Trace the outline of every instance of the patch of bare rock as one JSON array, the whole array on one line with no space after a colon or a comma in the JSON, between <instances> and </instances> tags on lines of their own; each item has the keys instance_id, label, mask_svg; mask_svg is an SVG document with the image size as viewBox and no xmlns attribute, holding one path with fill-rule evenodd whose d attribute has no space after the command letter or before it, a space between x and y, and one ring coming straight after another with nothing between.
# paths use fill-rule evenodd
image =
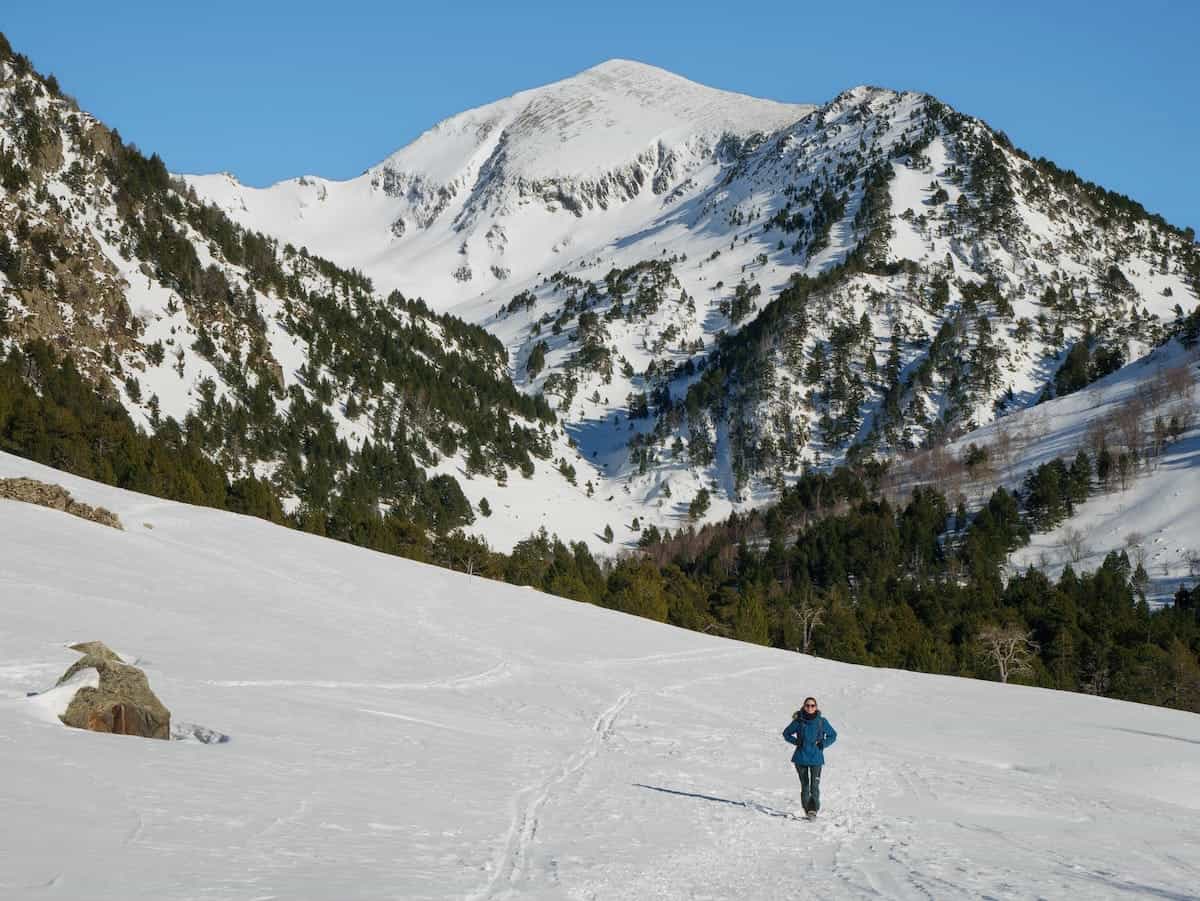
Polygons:
<instances>
[{"instance_id":1,"label":"patch of bare rock","mask_svg":"<svg viewBox=\"0 0 1200 901\"><path fill-rule=\"evenodd\" d=\"M116 514L102 507L96 507L76 501L67 490L60 485L48 483L25 477L0 479L0 497L50 508L116 529L123 530L123 526Z\"/></svg>"}]
</instances>

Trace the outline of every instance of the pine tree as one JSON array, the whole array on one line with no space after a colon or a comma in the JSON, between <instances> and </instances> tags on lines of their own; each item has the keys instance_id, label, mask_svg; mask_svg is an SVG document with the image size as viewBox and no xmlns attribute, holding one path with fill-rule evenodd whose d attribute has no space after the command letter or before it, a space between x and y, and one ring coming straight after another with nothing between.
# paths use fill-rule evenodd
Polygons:
<instances>
[{"instance_id":1,"label":"pine tree","mask_svg":"<svg viewBox=\"0 0 1200 901\"><path fill-rule=\"evenodd\" d=\"M761 644L769 644L768 617L761 593L757 586L746 586L739 595L734 616L734 637L739 640Z\"/></svg>"}]
</instances>

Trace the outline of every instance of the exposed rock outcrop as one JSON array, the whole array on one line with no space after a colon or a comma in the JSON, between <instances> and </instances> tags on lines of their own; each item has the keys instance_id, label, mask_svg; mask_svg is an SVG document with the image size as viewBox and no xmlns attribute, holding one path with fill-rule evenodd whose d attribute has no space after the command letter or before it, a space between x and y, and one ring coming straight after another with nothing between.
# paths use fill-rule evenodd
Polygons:
<instances>
[{"instance_id":1,"label":"exposed rock outcrop","mask_svg":"<svg viewBox=\"0 0 1200 901\"><path fill-rule=\"evenodd\" d=\"M56 684L62 685L83 669L95 669L99 675L98 687L84 686L78 690L61 719L68 726L93 731L169 740L171 735L170 712L151 691L147 677L142 670L128 663L101 642L95 641L73 645L72 649L84 654L64 674Z\"/></svg>"},{"instance_id":2,"label":"exposed rock outcrop","mask_svg":"<svg viewBox=\"0 0 1200 901\"><path fill-rule=\"evenodd\" d=\"M84 519L123 531L123 526L116 514L102 507L96 507L76 501L66 489L59 485L43 482L29 478L21 477L0 480L0 497L37 505L59 510Z\"/></svg>"}]
</instances>

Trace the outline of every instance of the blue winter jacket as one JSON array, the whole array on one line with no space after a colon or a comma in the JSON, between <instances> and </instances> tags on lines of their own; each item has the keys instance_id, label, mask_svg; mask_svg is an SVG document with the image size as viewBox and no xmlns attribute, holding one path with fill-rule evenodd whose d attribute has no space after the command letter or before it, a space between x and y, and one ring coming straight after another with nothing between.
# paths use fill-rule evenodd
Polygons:
<instances>
[{"instance_id":1,"label":"blue winter jacket","mask_svg":"<svg viewBox=\"0 0 1200 901\"><path fill-rule=\"evenodd\" d=\"M808 716L799 710L782 734L785 740L797 747L791 758L794 764L809 766L824 766L823 749L830 747L836 740L837 734L834 728L818 711L815 715Z\"/></svg>"}]
</instances>

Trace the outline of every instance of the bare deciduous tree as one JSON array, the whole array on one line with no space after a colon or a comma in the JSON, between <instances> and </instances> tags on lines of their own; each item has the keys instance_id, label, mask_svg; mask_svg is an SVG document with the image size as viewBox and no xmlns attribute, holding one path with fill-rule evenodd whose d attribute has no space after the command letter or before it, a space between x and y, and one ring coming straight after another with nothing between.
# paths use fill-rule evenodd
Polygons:
<instances>
[{"instance_id":1,"label":"bare deciduous tree","mask_svg":"<svg viewBox=\"0 0 1200 901\"><path fill-rule=\"evenodd\" d=\"M994 446L997 459L999 460L1002 468L1007 469L1012 463L1014 439L1012 431L1006 423L997 427L995 434Z\"/></svg>"},{"instance_id":2,"label":"bare deciduous tree","mask_svg":"<svg viewBox=\"0 0 1200 901\"><path fill-rule=\"evenodd\" d=\"M960 485L965 472L965 466L953 455L947 452L944 446L938 445L928 451L929 469L931 480L940 486L956 486Z\"/></svg>"},{"instance_id":3,"label":"bare deciduous tree","mask_svg":"<svg viewBox=\"0 0 1200 901\"><path fill-rule=\"evenodd\" d=\"M1003 627L990 626L982 630L977 639L985 655L997 671L1003 683L1007 683L1012 676L1033 672L1032 664L1040 647L1032 638L1033 633L1013 626Z\"/></svg>"},{"instance_id":4,"label":"bare deciduous tree","mask_svg":"<svg viewBox=\"0 0 1200 901\"><path fill-rule=\"evenodd\" d=\"M1169 393L1165 368L1159 367L1152 377L1144 380L1138 385L1137 392L1145 408L1152 411L1158 408L1166 399Z\"/></svg>"},{"instance_id":5,"label":"bare deciduous tree","mask_svg":"<svg viewBox=\"0 0 1200 901\"><path fill-rule=\"evenodd\" d=\"M1087 535L1079 529L1072 527L1068 527L1063 531L1062 546L1070 563L1077 564L1091 554L1087 543Z\"/></svg>"},{"instance_id":6,"label":"bare deciduous tree","mask_svg":"<svg viewBox=\"0 0 1200 901\"><path fill-rule=\"evenodd\" d=\"M1114 413L1113 422L1123 445L1133 457L1139 457L1142 452L1144 437L1143 419L1146 409L1145 404L1139 396L1130 396Z\"/></svg>"},{"instance_id":7,"label":"bare deciduous tree","mask_svg":"<svg viewBox=\"0 0 1200 901\"><path fill-rule=\"evenodd\" d=\"M1028 443L1035 443L1041 441L1049 432L1049 424L1046 414L1042 413L1038 413L1028 417L1026 421L1027 427L1025 438Z\"/></svg>"},{"instance_id":8,"label":"bare deciduous tree","mask_svg":"<svg viewBox=\"0 0 1200 901\"><path fill-rule=\"evenodd\" d=\"M1091 450L1091 454L1094 459L1098 459L1103 451L1109 446L1109 423L1105 418L1097 416L1089 421L1086 432L1086 441Z\"/></svg>"},{"instance_id":9,"label":"bare deciduous tree","mask_svg":"<svg viewBox=\"0 0 1200 901\"><path fill-rule=\"evenodd\" d=\"M1177 441L1185 433L1191 430L1195 422L1196 407L1191 403L1177 404L1169 408L1165 417L1168 441Z\"/></svg>"},{"instance_id":10,"label":"bare deciduous tree","mask_svg":"<svg viewBox=\"0 0 1200 901\"><path fill-rule=\"evenodd\" d=\"M1192 399L1195 388L1195 382L1190 366L1185 363L1166 368L1162 373L1164 383L1167 395L1181 401L1187 402Z\"/></svg>"},{"instance_id":11,"label":"bare deciduous tree","mask_svg":"<svg viewBox=\"0 0 1200 901\"><path fill-rule=\"evenodd\" d=\"M793 608L793 612L800 624L802 632L802 652L807 654L810 650L814 630L823 623L824 608L810 597L806 596L797 606Z\"/></svg>"},{"instance_id":12,"label":"bare deciduous tree","mask_svg":"<svg viewBox=\"0 0 1200 901\"><path fill-rule=\"evenodd\" d=\"M720 549L717 556L717 563L720 570L726 578L736 570L738 561L738 547L732 544L728 544Z\"/></svg>"},{"instance_id":13,"label":"bare deciduous tree","mask_svg":"<svg viewBox=\"0 0 1200 901\"><path fill-rule=\"evenodd\" d=\"M1130 482L1134 474L1134 456L1130 452L1122 451L1117 458L1117 472L1122 491L1127 490Z\"/></svg>"},{"instance_id":14,"label":"bare deciduous tree","mask_svg":"<svg viewBox=\"0 0 1200 901\"><path fill-rule=\"evenodd\" d=\"M1105 694L1108 690L1110 680L1107 666L1100 662L1094 662L1088 669L1087 673L1080 686L1083 692L1099 696Z\"/></svg>"},{"instance_id":15,"label":"bare deciduous tree","mask_svg":"<svg viewBox=\"0 0 1200 901\"><path fill-rule=\"evenodd\" d=\"M1155 417L1153 427L1150 454L1151 459L1150 468L1156 471L1162 455L1169 441L1169 430L1167 422L1161 415Z\"/></svg>"}]
</instances>

